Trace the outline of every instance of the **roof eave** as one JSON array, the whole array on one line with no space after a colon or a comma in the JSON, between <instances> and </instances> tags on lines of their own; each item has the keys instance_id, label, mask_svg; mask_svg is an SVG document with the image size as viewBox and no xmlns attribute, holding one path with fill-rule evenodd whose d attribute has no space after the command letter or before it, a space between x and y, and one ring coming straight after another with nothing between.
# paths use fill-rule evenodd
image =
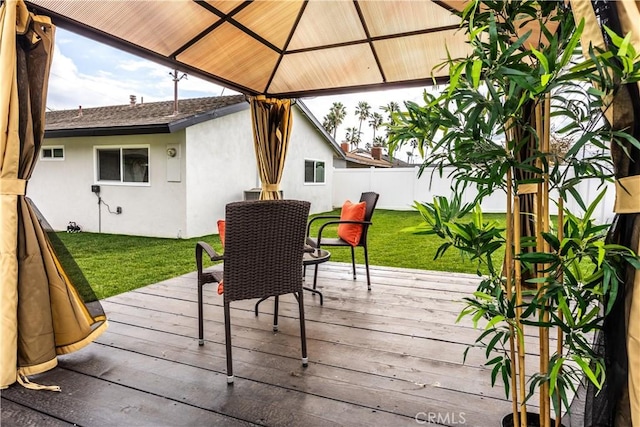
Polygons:
<instances>
[{"instance_id":1,"label":"roof eave","mask_svg":"<svg viewBox=\"0 0 640 427\"><path fill-rule=\"evenodd\" d=\"M235 104L230 105L220 108L197 114L169 123L168 127L171 133L206 121L211 120L249 109L251 105L247 102L240 102Z\"/></svg>"},{"instance_id":2,"label":"roof eave","mask_svg":"<svg viewBox=\"0 0 640 427\"><path fill-rule=\"evenodd\" d=\"M75 128L59 129L53 129L45 130L44 137L49 138L77 137L90 136L108 136L129 135L152 134L171 133L169 126L169 124L163 124L142 125L120 126L98 127Z\"/></svg>"}]
</instances>

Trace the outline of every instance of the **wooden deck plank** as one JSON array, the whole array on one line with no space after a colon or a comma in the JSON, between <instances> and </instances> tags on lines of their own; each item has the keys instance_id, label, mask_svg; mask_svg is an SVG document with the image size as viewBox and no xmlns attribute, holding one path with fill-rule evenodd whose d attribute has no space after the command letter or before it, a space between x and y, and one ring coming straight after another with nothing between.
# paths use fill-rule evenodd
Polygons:
<instances>
[{"instance_id":1,"label":"wooden deck plank","mask_svg":"<svg viewBox=\"0 0 640 427\"><path fill-rule=\"evenodd\" d=\"M371 329L367 330L358 329L347 325L314 321L307 318L306 332L314 341L328 343L332 345L342 344L351 348L361 348L373 351L386 352L392 351L402 355L419 354L437 361L458 364L462 364L462 353L467 346L463 343L457 343L446 340L435 341L407 333L399 334L392 332ZM248 310L234 309L232 313L232 326L246 331L250 330L263 332L259 340L270 336L272 330L271 313L263 313L256 319L252 311ZM217 307L207 307L205 323L205 339L214 341L217 333L217 340L223 340L223 326L222 311ZM297 337L298 333L297 319L287 316L283 316L281 311L280 317L280 329L283 337L289 335ZM186 333L195 339L196 333L196 318L184 317L181 310L177 312L168 312L179 317L186 323ZM112 314L130 311L132 306L126 305L120 307L110 306ZM471 366L478 366L482 364L481 359L476 359L472 357L466 365ZM145 311L149 311L148 316L154 316L154 310L147 306ZM297 342L293 339L293 345L298 346ZM188 303L179 306L189 307ZM139 312L144 309L138 308Z\"/></svg>"},{"instance_id":2,"label":"wooden deck plank","mask_svg":"<svg viewBox=\"0 0 640 427\"><path fill-rule=\"evenodd\" d=\"M389 393L388 389L377 386L375 378L367 386L363 386L362 375L347 370L314 364L305 369L301 367L299 359L291 358L234 348L234 363L236 378L235 389L239 383L254 382L258 384L271 384L280 390L269 390L270 394L280 394L284 392L301 392L305 394L309 411L319 405L320 413L313 409L313 413L303 414L287 401L286 406L293 407L300 420L307 417L309 422L326 411L342 413L348 407L351 412L359 408L358 425L369 423L380 425L386 419L385 425L405 424L416 412L415 408L442 407L446 402L439 403L419 395L403 392L401 385L395 393ZM224 369L224 345L214 346L208 344L203 347L184 351L178 343L178 348L168 345L162 346L156 338L150 339L155 345L134 337L130 337L132 346L171 362L173 371L168 383L185 380L193 386L193 381L190 376L181 372L189 370L180 366L176 368L176 363L187 365L197 363L199 368L203 367L202 359L209 359L204 369L217 372L216 380L205 384L195 384L197 390L211 389L214 394L224 393L226 389ZM135 363L136 369L150 369L150 375L159 369L153 364L140 368L141 363ZM227 404L224 409L225 413L231 413L232 409ZM274 399L267 394L265 398L269 400ZM128 378L125 374L116 378ZM318 400L313 404L308 400ZM172 393L160 390L159 393ZM340 419L332 421L339 424Z\"/></svg>"},{"instance_id":3,"label":"wooden deck plank","mask_svg":"<svg viewBox=\"0 0 640 427\"><path fill-rule=\"evenodd\" d=\"M253 381L239 376L233 386L226 386L226 375L202 365L203 356L202 352L195 358L180 357L188 362L196 361L198 365L146 355L133 351L95 346L78 359L68 358L62 366L90 376L94 376L129 387L141 388L148 392L162 397L172 402L187 402L191 405L215 414L223 413L229 417L253 423L280 426L317 425L319 420L335 425L340 423L340 414L346 413L358 421L358 425L371 425L377 419L387 425L403 423L407 418L393 413L380 412L375 414L368 408L344 403L338 400L323 398L292 387L283 387L275 381ZM297 383L297 388L303 388L306 381L303 374L299 376L287 375ZM182 353L167 343L155 343L176 354ZM205 425L216 425L217 421L212 417ZM144 346L153 345L149 340ZM186 425L195 425L190 422Z\"/></svg>"},{"instance_id":4,"label":"wooden deck plank","mask_svg":"<svg viewBox=\"0 0 640 427\"><path fill-rule=\"evenodd\" d=\"M2 391L2 402L10 401L49 415L75 425L88 426L153 426L206 425L239 426L247 423L194 405L166 398L136 387L126 387L100 377L83 374L60 366L50 371L34 377L37 382L44 384L54 384L61 387L62 392L34 391L15 386ZM96 345L60 359L67 360L80 360L86 370L96 367L104 369L102 376L112 369L118 369L111 361L101 365L102 360L113 360L114 351L96 357L90 357L96 353ZM170 387L170 384L164 383L163 387ZM149 378L138 378L141 382Z\"/></svg>"},{"instance_id":5,"label":"wooden deck plank","mask_svg":"<svg viewBox=\"0 0 640 427\"><path fill-rule=\"evenodd\" d=\"M30 408L7 399L2 399L0 410L0 425L7 427L64 427L71 426L72 424L53 417L47 414L35 411Z\"/></svg>"},{"instance_id":6,"label":"wooden deck plank","mask_svg":"<svg viewBox=\"0 0 640 427\"><path fill-rule=\"evenodd\" d=\"M338 368L348 371L378 376L371 381L385 382L403 381L402 389L433 387L461 392L475 393L478 387L491 390L485 396L501 397L499 390L490 388L488 375L484 368L475 368L470 366L433 360L420 355L409 354L394 348L383 351L356 346L348 342L340 343L308 338L310 366L322 365L331 368ZM296 326L292 321L286 330L283 326L276 338L270 330L265 329L259 330L233 325L232 329L234 350L241 349L249 352L249 361L253 360L255 352L260 352L267 344L270 354L291 359L298 365L299 349L299 341ZM191 341L189 347L198 346L194 336L195 328L193 324L185 324L182 316L171 318L165 315L166 325L155 325L158 320L152 319L143 312L130 310L112 312L110 318L143 328L153 325L165 332L182 336ZM221 324L214 333L206 333L207 343L206 347L213 345L217 347L217 356L222 357L218 370L224 372L224 338ZM136 339L147 331L136 332L128 329L128 333L135 334ZM316 330L307 328L308 337L314 336ZM256 363L262 365L263 361L257 358ZM329 377L334 378L333 372Z\"/></svg>"},{"instance_id":7,"label":"wooden deck plank","mask_svg":"<svg viewBox=\"0 0 640 427\"><path fill-rule=\"evenodd\" d=\"M76 353L60 357L59 367L32 380L62 385L63 393L33 392L16 385L2 391L3 425L131 425L248 425L287 426L380 425L391 426L416 425L416 418L433 414L441 421L430 425L459 425L462 417L466 425L483 427L496 425L511 408L500 387L491 388L489 371L483 366L485 356L473 350L463 365L462 353L478 334L468 322L456 323L461 298L476 289L477 276L380 267L371 267L372 291L367 292L365 270L358 265L358 278L353 281L349 264L329 262L320 266L318 284L325 296L325 305L305 292L305 307L309 368L301 368L297 305L291 296L281 297L279 333L271 330L273 303L265 300L257 318L253 312L254 301L232 302L233 357L236 383L229 388L226 384L222 299L212 286L206 288L205 327L206 346L197 346L196 289L194 272L102 301L111 326L96 342ZM307 269L308 281L314 270Z\"/></svg>"}]
</instances>

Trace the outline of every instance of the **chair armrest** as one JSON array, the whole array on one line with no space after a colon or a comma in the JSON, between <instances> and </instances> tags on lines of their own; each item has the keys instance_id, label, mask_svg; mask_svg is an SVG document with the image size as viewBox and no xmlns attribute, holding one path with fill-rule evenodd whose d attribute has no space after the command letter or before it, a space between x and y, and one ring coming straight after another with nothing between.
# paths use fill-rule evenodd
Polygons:
<instances>
[{"instance_id":1,"label":"chair armrest","mask_svg":"<svg viewBox=\"0 0 640 427\"><path fill-rule=\"evenodd\" d=\"M310 236L310 230L312 223L313 223L318 220L335 219L339 219L340 217L341 216L331 215L321 215L315 217L308 221L307 225L307 229L306 236Z\"/></svg>"},{"instance_id":2,"label":"chair armrest","mask_svg":"<svg viewBox=\"0 0 640 427\"><path fill-rule=\"evenodd\" d=\"M203 241L199 241L196 245L196 252L198 253L200 258L202 254L203 249L207 254L211 261L219 261L224 259L224 255L221 255L216 252L214 248L207 243Z\"/></svg>"},{"instance_id":3,"label":"chair armrest","mask_svg":"<svg viewBox=\"0 0 640 427\"><path fill-rule=\"evenodd\" d=\"M347 220L340 220L338 221L329 221L321 225L318 231L317 243L317 247L320 248L321 244L322 234L325 227L330 225L349 224L359 224L367 227L373 223L370 221Z\"/></svg>"},{"instance_id":4,"label":"chair armrest","mask_svg":"<svg viewBox=\"0 0 640 427\"><path fill-rule=\"evenodd\" d=\"M217 253L208 243L202 241L198 241L196 245L195 251L197 270L199 281L203 275L203 261L202 263L203 255L203 251L205 252L211 261L219 261L224 260L224 256Z\"/></svg>"}]
</instances>

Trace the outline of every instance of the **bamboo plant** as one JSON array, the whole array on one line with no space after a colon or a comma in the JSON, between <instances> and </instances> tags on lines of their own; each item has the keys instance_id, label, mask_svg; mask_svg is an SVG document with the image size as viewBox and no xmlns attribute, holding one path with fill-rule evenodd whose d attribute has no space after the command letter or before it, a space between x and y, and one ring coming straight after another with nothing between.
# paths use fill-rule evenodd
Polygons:
<instances>
[{"instance_id":1,"label":"bamboo plant","mask_svg":"<svg viewBox=\"0 0 640 427\"><path fill-rule=\"evenodd\" d=\"M587 205L575 187L576 183L589 178L602 183L612 178L612 163L608 153L609 145L623 140L640 145L628 132L611 130L602 118L612 96L620 85L640 79L640 58L626 39L609 32L614 48L605 53L591 47L588 60L578 55L583 24L576 24L565 2L507 1L469 2L461 13L461 31L467 32L470 52L466 58L450 58L441 65L449 68L449 84L438 94L424 92L424 105L406 101L404 110L396 115L391 130L390 152L407 141L415 140L424 159L420 172L433 165L440 174L453 166L452 202L441 196L431 202L414 204L424 218L423 231L437 234L444 239L436 258L452 247L476 261L482 279L475 293L468 297L460 318L468 317L482 330L473 346L484 349L493 385L501 378L507 398L512 399L513 425L527 427L527 404L535 394L539 395L540 426L551 427L553 415L558 426L577 384L584 378L600 387L605 375L604 363L592 349L590 338L610 309L620 283L619 272L628 263L639 269L638 257L628 248L603 243L608 225L594 223L589 216L602 200L604 192ZM483 197L496 191L506 192L507 225L505 231L484 220L479 205ZM561 160L550 146L552 136L573 142ZM478 195L474 203L462 206L462 194L472 186ZM524 336L531 333L539 337L536 349L526 348ZM576 201L580 212L566 210L566 200ZM504 262L496 265L493 255L504 250ZM539 354L535 364L524 354ZM558 214L552 219L550 214L554 207Z\"/></svg>"}]
</instances>

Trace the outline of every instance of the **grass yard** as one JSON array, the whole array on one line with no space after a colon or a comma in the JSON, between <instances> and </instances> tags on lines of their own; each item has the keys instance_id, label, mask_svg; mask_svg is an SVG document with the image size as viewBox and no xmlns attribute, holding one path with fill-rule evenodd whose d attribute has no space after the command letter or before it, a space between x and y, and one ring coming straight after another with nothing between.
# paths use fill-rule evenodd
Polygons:
<instances>
[{"instance_id":1,"label":"grass yard","mask_svg":"<svg viewBox=\"0 0 640 427\"><path fill-rule=\"evenodd\" d=\"M192 239L172 239L89 233L67 233L61 232L57 234L74 258L98 297L104 298L196 270L194 254L195 243L200 240L208 242L217 250L221 249L219 238L216 234ZM439 237L413 234L401 230L421 223L421 218L416 211L396 211L377 209L372 219L373 225L369 231L369 250L370 264L374 265L457 272L475 273L475 265L463 259L455 249L450 249L444 257L434 262L433 257L441 243ZM331 248L331 261L350 262L350 250L346 248ZM485 219L504 222L504 214L485 214ZM361 248L356 248L356 263L365 263ZM333 214L340 215L336 209Z\"/></svg>"}]
</instances>

